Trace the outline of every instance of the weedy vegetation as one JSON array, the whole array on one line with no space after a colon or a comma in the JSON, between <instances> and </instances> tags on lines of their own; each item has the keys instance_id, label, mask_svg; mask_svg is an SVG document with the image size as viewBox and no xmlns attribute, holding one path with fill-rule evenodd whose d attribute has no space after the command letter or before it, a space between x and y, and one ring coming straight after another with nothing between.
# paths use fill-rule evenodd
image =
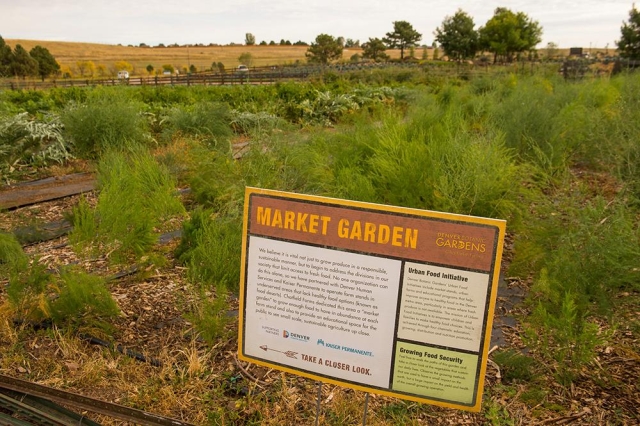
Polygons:
<instances>
[{"instance_id":1,"label":"weedy vegetation","mask_svg":"<svg viewBox=\"0 0 640 426\"><path fill-rule=\"evenodd\" d=\"M479 424L517 424L533 419L541 422L573 415L578 398L591 410L582 420L627 425L640 420L630 404L639 386L618 368L637 371L638 347L640 292L640 74L623 74L607 79L566 82L549 69L530 75L513 70L482 76L437 77L428 67L326 75L311 82L239 87L116 87L89 89L57 89L40 94L0 92L0 167L5 181L20 177L12 171L19 164L41 167L80 156L96 166L99 189L95 202L81 196L71 215L74 228L68 239L85 263L106 258L113 264L144 264L148 272L120 285L77 267L47 268L37 255L26 252L10 234L0 234L0 270L5 283L0 331L8 357L0 359L0 369L13 369L28 357L29 349L18 344L19 338L71 343L74 331L95 330L104 336L128 336L127 324L139 325L142 314L130 306L127 313L118 307L127 300L111 298L114 287L143 289L152 279L165 280L174 300L172 315L187 321L174 340L179 349L156 353L175 368L136 367L112 354L95 354L95 358L111 357L105 366L86 360L77 375L101 376L85 370L90 364L121 383L127 394L122 401L147 410L176 415L201 424L302 424L314 421L316 385L305 379L242 366L234 360L245 186L251 186L508 220L508 240L505 251L504 276L526 288L525 300L518 306L510 343L490 355L502 375L489 374L482 412L459 417L451 411L382 397L371 398L369 424L439 424L469 421ZM323 395L322 424L355 424L361 421L363 394L327 385ZM69 334L54 339L13 323L13 318L28 322L50 321ZM163 250L157 242L161 232L181 230L180 241ZM583 401L606 399L609 410ZM183 186L191 189L184 197L176 193ZM185 280L178 286L169 270Z\"/></svg>"}]
</instances>

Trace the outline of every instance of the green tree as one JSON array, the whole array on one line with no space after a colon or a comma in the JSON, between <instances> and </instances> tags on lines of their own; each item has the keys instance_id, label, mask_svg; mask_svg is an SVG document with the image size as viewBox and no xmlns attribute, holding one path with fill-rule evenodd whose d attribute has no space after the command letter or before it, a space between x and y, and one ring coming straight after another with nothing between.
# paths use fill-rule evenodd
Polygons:
<instances>
[{"instance_id":1,"label":"green tree","mask_svg":"<svg viewBox=\"0 0 640 426\"><path fill-rule=\"evenodd\" d=\"M385 53L386 49L385 43L381 39L377 38L368 38L370 39L366 42L361 45L363 50L362 57L365 59L370 59L376 62L386 61L390 57Z\"/></svg>"},{"instance_id":2,"label":"green tree","mask_svg":"<svg viewBox=\"0 0 640 426\"><path fill-rule=\"evenodd\" d=\"M252 54L247 52L243 52L238 58L239 63L247 66L250 67L253 65L253 59L254 61Z\"/></svg>"},{"instance_id":3,"label":"green tree","mask_svg":"<svg viewBox=\"0 0 640 426\"><path fill-rule=\"evenodd\" d=\"M453 16L447 16L442 23L441 27L437 28L434 33L435 39L441 46L447 56L451 59L458 61L473 58L478 50L479 46L479 37L478 33L474 28L475 25L472 17L459 8Z\"/></svg>"},{"instance_id":4,"label":"green tree","mask_svg":"<svg viewBox=\"0 0 640 426\"><path fill-rule=\"evenodd\" d=\"M132 74L134 67L133 69L133 65L126 61L122 60L120 61L116 61L114 64L116 71L127 71Z\"/></svg>"},{"instance_id":5,"label":"green tree","mask_svg":"<svg viewBox=\"0 0 640 426\"><path fill-rule=\"evenodd\" d=\"M10 66L12 59L12 52L10 46L9 47L0 35L0 77L7 76L11 75Z\"/></svg>"},{"instance_id":6,"label":"green tree","mask_svg":"<svg viewBox=\"0 0 640 426\"><path fill-rule=\"evenodd\" d=\"M343 48L334 37L326 34L321 34L316 37L315 42L312 42L305 55L310 63L314 63L327 64L342 57Z\"/></svg>"},{"instance_id":7,"label":"green tree","mask_svg":"<svg viewBox=\"0 0 640 426\"><path fill-rule=\"evenodd\" d=\"M41 46L37 45L30 50L29 55L38 62L38 73L43 81L48 77L53 74L55 74L60 71L60 66L55 59L51 54L48 49Z\"/></svg>"},{"instance_id":8,"label":"green tree","mask_svg":"<svg viewBox=\"0 0 640 426\"><path fill-rule=\"evenodd\" d=\"M149 75L151 75L153 73L154 69L153 65L149 64L150 65L147 65L146 69Z\"/></svg>"},{"instance_id":9,"label":"green tree","mask_svg":"<svg viewBox=\"0 0 640 426\"><path fill-rule=\"evenodd\" d=\"M629 18L628 22L624 22L621 28L621 39L616 43L621 57L634 60L640 60L640 13L634 6L629 13Z\"/></svg>"},{"instance_id":10,"label":"green tree","mask_svg":"<svg viewBox=\"0 0 640 426\"><path fill-rule=\"evenodd\" d=\"M515 13L506 8L499 7L495 10L494 15L486 24L485 26L479 29L480 41L480 48L488 51L494 54L494 64L499 57L504 59L508 62L512 62L516 54L532 50L541 40L542 32L542 28L537 21L533 21L525 13L521 12Z\"/></svg>"},{"instance_id":11,"label":"green tree","mask_svg":"<svg viewBox=\"0 0 640 426\"><path fill-rule=\"evenodd\" d=\"M404 50L416 45L417 42L421 40L422 34L418 33L409 22L405 21L393 21L394 31L386 33L386 37L382 39L388 47L394 49L399 48L401 53L401 60L404 59Z\"/></svg>"},{"instance_id":12,"label":"green tree","mask_svg":"<svg viewBox=\"0 0 640 426\"><path fill-rule=\"evenodd\" d=\"M196 73L197 71L197 67L193 64L192 63L189 67L189 73Z\"/></svg>"},{"instance_id":13,"label":"green tree","mask_svg":"<svg viewBox=\"0 0 640 426\"><path fill-rule=\"evenodd\" d=\"M247 46L251 46L256 44L256 40L255 36L251 33L246 33L245 38L245 43Z\"/></svg>"},{"instance_id":14,"label":"green tree","mask_svg":"<svg viewBox=\"0 0 640 426\"><path fill-rule=\"evenodd\" d=\"M98 76L103 77L107 76L108 74L107 68L106 65L102 64L98 64L97 66L96 64L96 72ZM61 69L61 73L63 73L63 71L65 70Z\"/></svg>"},{"instance_id":15,"label":"green tree","mask_svg":"<svg viewBox=\"0 0 640 426\"><path fill-rule=\"evenodd\" d=\"M547 60L551 60L554 59L558 55L559 51L558 45L554 42L548 42L546 46L546 56Z\"/></svg>"},{"instance_id":16,"label":"green tree","mask_svg":"<svg viewBox=\"0 0 640 426\"><path fill-rule=\"evenodd\" d=\"M38 62L30 56L28 52L19 44L17 44L14 49L11 56L10 71L14 76L25 78L28 76L33 76L37 75L38 69Z\"/></svg>"},{"instance_id":17,"label":"green tree","mask_svg":"<svg viewBox=\"0 0 640 426\"><path fill-rule=\"evenodd\" d=\"M95 64L91 61L76 61L76 66L81 76L84 77L86 73L86 75L93 76L93 75L95 71Z\"/></svg>"},{"instance_id":18,"label":"green tree","mask_svg":"<svg viewBox=\"0 0 640 426\"><path fill-rule=\"evenodd\" d=\"M344 44L344 47L347 48L360 47L360 41L358 40L354 40L350 38L347 38Z\"/></svg>"}]
</instances>

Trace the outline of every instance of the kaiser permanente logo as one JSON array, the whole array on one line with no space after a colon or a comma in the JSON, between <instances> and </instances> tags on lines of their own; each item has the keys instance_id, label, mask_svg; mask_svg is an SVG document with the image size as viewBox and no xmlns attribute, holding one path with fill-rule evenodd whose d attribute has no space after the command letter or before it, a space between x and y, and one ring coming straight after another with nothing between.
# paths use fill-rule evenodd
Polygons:
<instances>
[{"instance_id":1,"label":"kaiser permanente logo","mask_svg":"<svg viewBox=\"0 0 640 426\"><path fill-rule=\"evenodd\" d=\"M372 352L339 345L327 342L322 339L318 339L316 344L324 347L338 350L342 350L348 352L355 353L360 355L373 357L374 356Z\"/></svg>"},{"instance_id":2,"label":"kaiser permanente logo","mask_svg":"<svg viewBox=\"0 0 640 426\"><path fill-rule=\"evenodd\" d=\"M293 340L301 341L304 342L308 342L310 339L310 337L305 335L301 335L296 333L291 333L286 330L283 330L282 337L285 338L290 338Z\"/></svg>"}]
</instances>

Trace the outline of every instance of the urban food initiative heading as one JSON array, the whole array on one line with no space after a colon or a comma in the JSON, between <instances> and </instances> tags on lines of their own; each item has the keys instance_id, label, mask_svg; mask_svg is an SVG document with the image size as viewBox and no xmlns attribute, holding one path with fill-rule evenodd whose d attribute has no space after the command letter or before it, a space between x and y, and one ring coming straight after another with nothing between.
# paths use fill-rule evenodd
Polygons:
<instances>
[{"instance_id":1,"label":"urban food initiative heading","mask_svg":"<svg viewBox=\"0 0 640 426\"><path fill-rule=\"evenodd\" d=\"M479 411L487 360L505 228L505 221L259 189L247 187L245 197L240 306L239 359L295 374L368 392L471 411Z\"/></svg>"}]
</instances>

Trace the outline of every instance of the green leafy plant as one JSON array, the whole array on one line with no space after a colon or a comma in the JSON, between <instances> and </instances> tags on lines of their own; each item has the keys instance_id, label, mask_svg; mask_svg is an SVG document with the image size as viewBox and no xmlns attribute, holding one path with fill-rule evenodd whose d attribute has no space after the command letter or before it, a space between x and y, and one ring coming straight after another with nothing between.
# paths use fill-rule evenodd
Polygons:
<instances>
[{"instance_id":1,"label":"green leafy plant","mask_svg":"<svg viewBox=\"0 0 640 426\"><path fill-rule=\"evenodd\" d=\"M118 307L107 288L103 278L82 272L65 269L60 275L58 282L59 291L56 298L50 302L51 317L55 323L70 325L76 327L83 327L100 325L105 326L104 320L115 317L120 313Z\"/></svg>"},{"instance_id":2,"label":"green leafy plant","mask_svg":"<svg viewBox=\"0 0 640 426\"><path fill-rule=\"evenodd\" d=\"M242 112L235 110L231 110L230 113L231 120L230 121L231 128L238 134L253 135L257 136L267 134L276 129L285 128L287 127L285 121L274 114L263 112L254 113L250 112Z\"/></svg>"},{"instance_id":3,"label":"green leafy plant","mask_svg":"<svg viewBox=\"0 0 640 426\"><path fill-rule=\"evenodd\" d=\"M500 367L503 379L507 382L510 382L515 380L524 381L529 381L536 375L536 367L535 360L532 358L512 349L497 352L493 355L493 359Z\"/></svg>"},{"instance_id":4,"label":"green leafy plant","mask_svg":"<svg viewBox=\"0 0 640 426\"><path fill-rule=\"evenodd\" d=\"M146 131L147 121L141 113L140 107L129 100L121 98L113 94L100 94L92 97L88 102L83 104L73 103L66 107L62 114L62 121L65 126L65 136L71 140L80 157L93 158L110 149L123 149L129 146L148 143L150 139Z\"/></svg>"},{"instance_id":5,"label":"green leafy plant","mask_svg":"<svg viewBox=\"0 0 640 426\"><path fill-rule=\"evenodd\" d=\"M85 197L81 197L77 205L73 207L72 212L70 216L70 220L73 224L73 229L69 236L70 243L78 248L81 252L91 247L91 242L98 237L98 223L94 211L89 204Z\"/></svg>"},{"instance_id":6,"label":"green leafy plant","mask_svg":"<svg viewBox=\"0 0 640 426\"><path fill-rule=\"evenodd\" d=\"M178 250L179 259L189 266L189 276L192 281L202 287L214 286L219 289L227 289L237 292L240 272L241 242L241 222L239 217L231 217L227 216L219 217L213 216L209 210L196 210L189 221L185 225L185 232Z\"/></svg>"},{"instance_id":7,"label":"green leafy plant","mask_svg":"<svg viewBox=\"0 0 640 426\"><path fill-rule=\"evenodd\" d=\"M0 271L4 273L9 277L9 284L7 288L8 301L19 320L38 322L46 320L52 320L61 325L72 320L79 324L87 321L95 315L116 315L115 303L106 289L99 288L98 283L102 282L100 278L81 273L72 273L66 270L59 276L47 270L46 266L38 262L37 258L30 261L13 235L0 233Z\"/></svg>"},{"instance_id":8,"label":"green leafy plant","mask_svg":"<svg viewBox=\"0 0 640 426\"><path fill-rule=\"evenodd\" d=\"M176 195L175 182L164 167L158 164L152 155L144 149L139 148L126 151L112 151L105 153L98 166L98 180L101 190L95 210L92 215L85 204L79 204L74 215L78 228L71 233L70 239L78 245L100 242L104 244L116 262L121 261L131 256L139 258L148 252L155 243L158 235L155 229L172 216L184 214L184 207Z\"/></svg>"},{"instance_id":9,"label":"green leafy plant","mask_svg":"<svg viewBox=\"0 0 640 426\"><path fill-rule=\"evenodd\" d=\"M360 106L354 99L354 95L344 94L335 94L327 91L325 92L318 92L314 100L306 99L299 106L302 112L302 120L311 124L320 124L326 126L330 126L338 121L344 115L358 110Z\"/></svg>"},{"instance_id":10,"label":"green leafy plant","mask_svg":"<svg viewBox=\"0 0 640 426\"><path fill-rule=\"evenodd\" d=\"M31 118L26 111L9 117L0 117L0 171L4 174L10 173L19 162L44 164L52 162L62 163L73 158L68 144L62 135L63 127L57 115L47 115L41 120Z\"/></svg>"},{"instance_id":11,"label":"green leafy plant","mask_svg":"<svg viewBox=\"0 0 640 426\"><path fill-rule=\"evenodd\" d=\"M217 102L199 102L191 106L174 108L168 112L167 116L163 121L163 134L166 141L179 135L199 137L208 142L210 146L222 152L230 153L231 148L228 141L231 134L229 109L225 104Z\"/></svg>"},{"instance_id":12,"label":"green leafy plant","mask_svg":"<svg viewBox=\"0 0 640 426\"><path fill-rule=\"evenodd\" d=\"M0 232L0 272L3 276L7 276L11 273L23 271L27 269L29 261L20 244L14 235Z\"/></svg>"},{"instance_id":13,"label":"green leafy plant","mask_svg":"<svg viewBox=\"0 0 640 426\"><path fill-rule=\"evenodd\" d=\"M229 293L224 284L218 284L215 289L215 293L209 297L203 295L198 304L195 312L189 315L189 320L193 322L201 338L210 345L214 345L222 338L228 335L229 331L225 327L237 319L229 312L230 306L228 299Z\"/></svg>"},{"instance_id":14,"label":"green leafy plant","mask_svg":"<svg viewBox=\"0 0 640 426\"><path fill-rule=\"evenodd\" d=\"M30 264L28 269L13 272L10 276L9 283L7 290L8 301L21 320L38 322L50 318L51 314L50 303L50 296L55 293L55 277L46 270L46 266L39 264L36 260Z\"/></svg>"},{"instance_id":15,"label":"green leafy plant","mask_svg":"<svg viewBox=\"0 0 640 426\"><path fill-rule=\"evenodd\" d=\"M592 362L595 357L595 350L597 346L603 344L604 338L599 332L599 328L597 324L588 320L585 314L580 314L580 310L572 293L566 292L560 301L559 312L553 312L547 309L543 303L539 303L528 320L530 326L526 328L526 340L536 346L543 357L549 361L548 365L560 383L566 386L570 384L585 366Z\"/></svg>"}]
</instances>

